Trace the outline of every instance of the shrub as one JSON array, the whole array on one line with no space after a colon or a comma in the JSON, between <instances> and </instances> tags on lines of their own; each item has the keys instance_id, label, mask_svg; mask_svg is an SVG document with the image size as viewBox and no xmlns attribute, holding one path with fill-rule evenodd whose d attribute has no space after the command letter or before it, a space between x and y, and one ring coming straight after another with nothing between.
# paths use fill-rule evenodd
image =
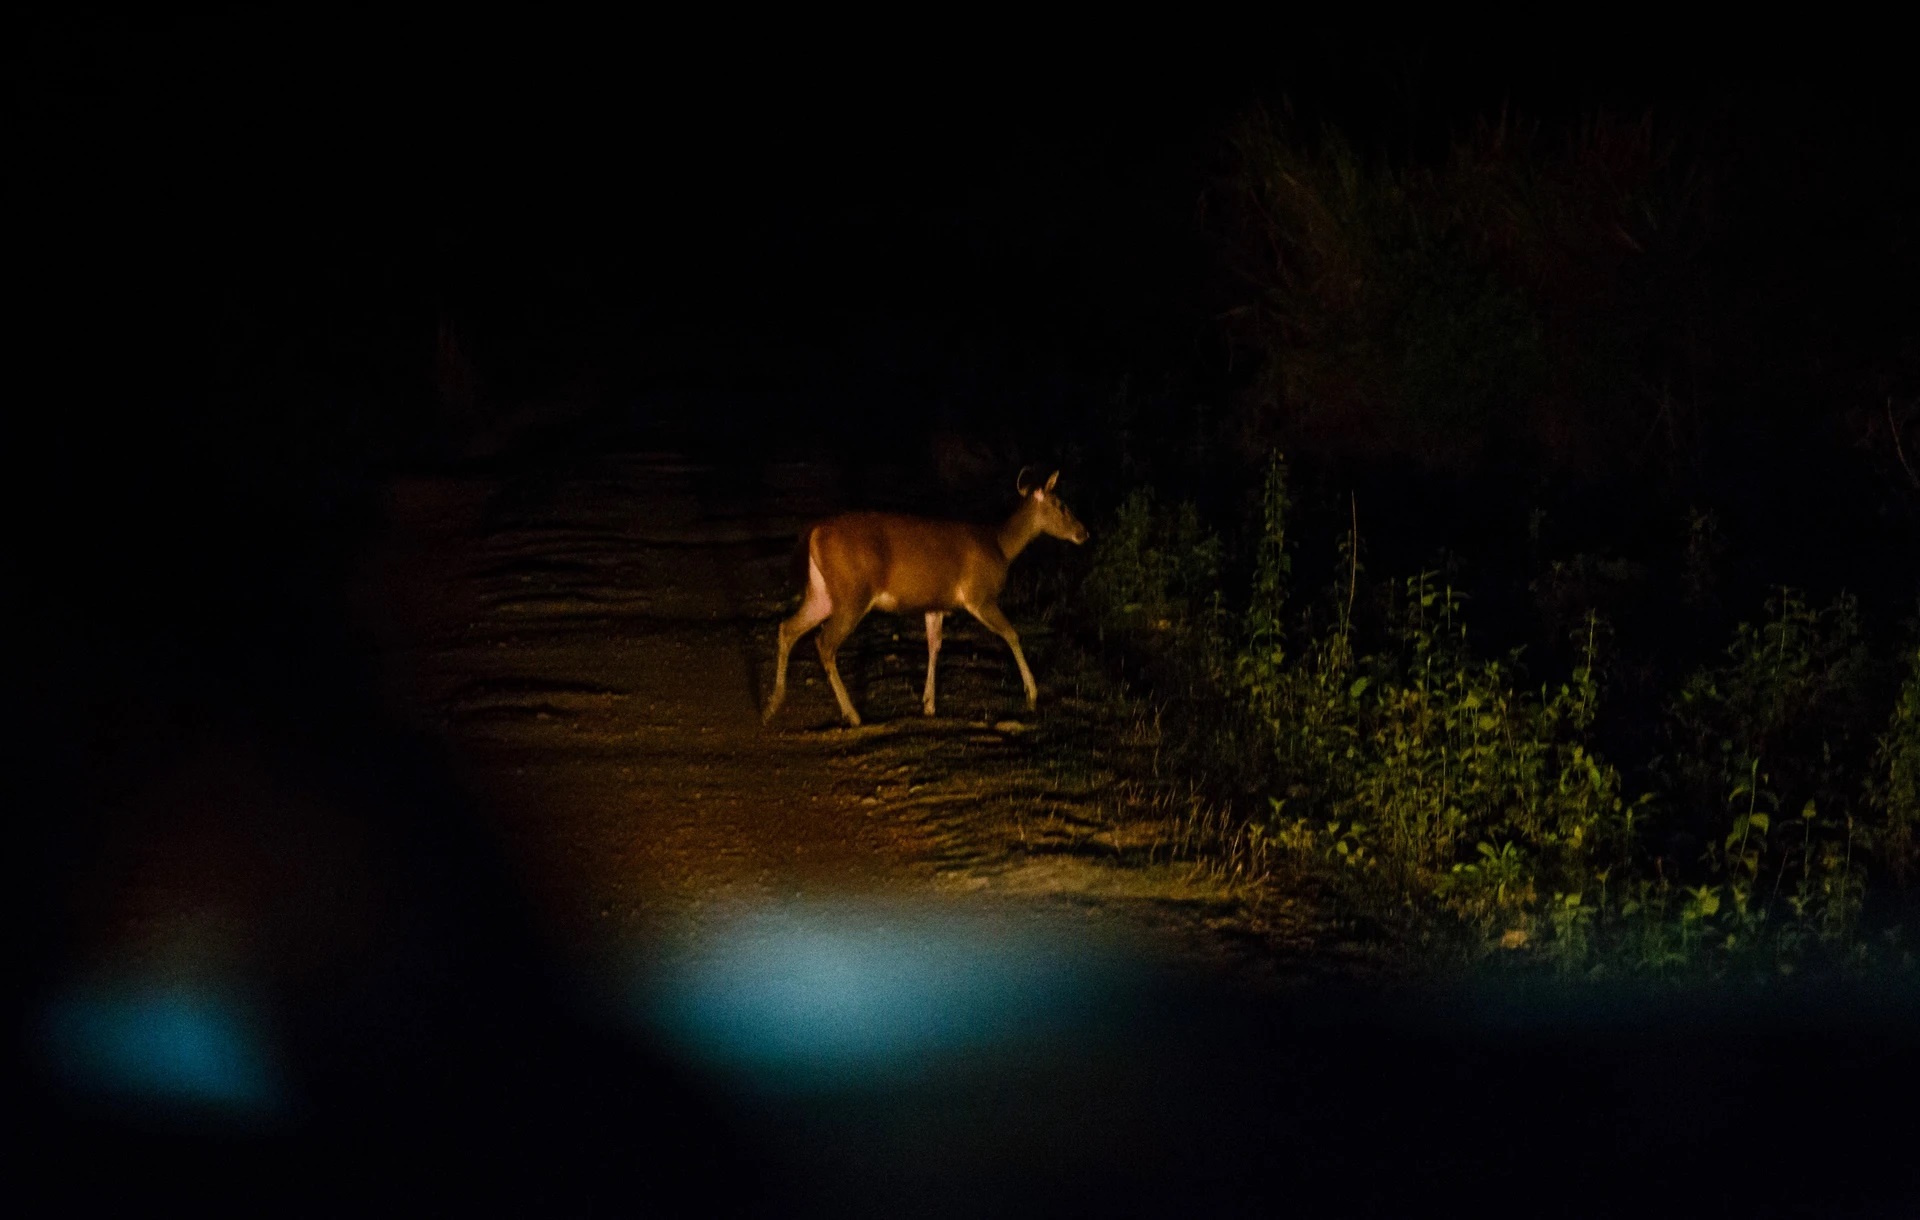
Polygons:
<instances>
[{"instance_id":1,"label":"shrub","mask_svg":"<svg viewBox=\"0 0 1920 1220\"><path fill-rule=\"evenodd\" d=\"M1576 624L1572 670L1558 684L1528 686L1519 654L1488 659L1472 647L1462 593L1431 570L1375 588L1365 631L1355 619L1361 572L1353 533L1340 546L1343 573L1320 601L1294 604L1287 467L1275 456L1263 484L1249 593L1233 633L1217 592L1220 546L1186 506L1166 511L1144 492L1129 497L1097 557L1087 594L1110 628L1157 650L1165 671L1186 682L1182 768L1228 772L1262 799L1247 840L1331 884L1356 913L1395 922L1424 942L1548 964L1564 973L1763 974L1862 959L1869 862L1877 858L1903 878L1914 865L1914 826L1920 822L1920 652L1911 657L1894 717L1875 742L1868 739L1872 670L1851 598L1815 610L1794 590L1779 590L1759 623L1740 623L1719 660L1694 672L1668 705L1667 753L1644 769L1661 782L1636 792L1596 746L1607 624L1591 609ZM1873 780L1863 789L1857 778L1871 756Z\"/></svg>"},{"instance_id":2,"label":"shrub","mask_svg":"<svg viewBox=\"0 0 1920 1220\"><path fill-rule=\"evenodd\" d=\"M1906 672L1887 728L1877 743L1868 799L1883 820L1879 831L1881 851L1892 874L1903 887L1920 877L1920 644L1907 650Z\"/></svg>"},{"instance_id":3,"label":"shrub","mask_svg":"<svg viewBox=\"0 0 1920 1220\"><path fill-rule=\"evenodd\" d=\"M1256 568L1237 670L1242 698L1273 758L1268 833L1302 861L1331 863L1369 905L1442 911L1486 934L1530 936L1542 892L1554 893L1567 937L1573 935L1580 899L1603 870L1626 853L1642 803L1625 800L1619 773L1596 757L1588 740L1599 700L1594 666L1600 623L1587 619L1583 665L1555 692L1530 693L1516 686L1517 660L1480 661L1468 646L1462 596L1429 571L1389 590L1386 636L1372 652L1355 652L1358 539L1350 535L1342 548L1347 584L1332 591L1328 630L1315 633L1308 618L1290 631L1284 608L1291 567L1286 538L1287 496L1284 464L1275 458L1266 481Z\"/></svg>"},{"instance_id":4,"label":"shrub","mask_svg":"<svg viewBox=\"0 0 1920 1220\"><path fill-rule=\"evenodd\" d=\"M1119 507L1113 526L1099 537L1083 590L1102 630L1139 630L1167 632L1192 629L1201 624L1219 589L1221 541L1202 527L1196 508L1189 502L1162 509L1149 489L1131 492Z\"/></svg>"}]
</instances>

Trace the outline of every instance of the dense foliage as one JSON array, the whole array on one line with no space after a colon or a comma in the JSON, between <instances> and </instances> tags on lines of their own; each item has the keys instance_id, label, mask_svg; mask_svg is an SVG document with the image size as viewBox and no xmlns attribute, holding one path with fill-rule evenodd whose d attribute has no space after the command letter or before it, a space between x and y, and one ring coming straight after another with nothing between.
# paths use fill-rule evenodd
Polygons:
<instances>
[{"instance_id":1,"label":"dense foliage","mask_svg":"<svg viewBox=\"0 0 1920 1220\"><path fill-rule=\"evenodd\" d=\"M1243 611L1229 619L1203 577L1216 569L1222 542L1199 528L1192 505L1160 507L1145 493L1131 497L1097 551L1085 595L1090 616L1125 644L1160 656L1159 687L1238 730L1180 736L1174 764L1192 774L1228 778L1222 794L1251 774L1259 800L1243 810L1275 868L1328 880L1353 908L1447 952L1514 951L1569 971L1791 971L1815 964L1911 960L1898 927L1906 885L1914 878L1920 649L1907 646L1905 680L1890 710L1849 597L1819 608L1783 589L1663 701L1660 753L1624 769L1599 749L1608 627L1592 610L1578 624L1570 672L1558 683L1530 683L1522 656L1485 657L1473 645L1464 596L1433 570L1386 582L1361 582L1354 537L1346 541L1347 571L1314 606L1293 604L1285 466L1276 459L1266 480L1255 564Z\"/></svg>"},{"instance_id":2,"label":"dense foliage","mask_svg":"<svg viewBox=\"0 0 1920 1220\"><path fill-rule=\"evenodd\" d=\"M1154 410L1122 392L1127 490L1100 539L1079 603L1095 644L1163 707L1164 766L1259 845L1267 870L1329 884L1353 914L1445 958L1543 962L1570 973L1759 974L1912 960L1906 937L1920 873L1920 618L1914 618L1920 491L1910 455L1920 420L1910 342L1848 342L1797 324L1756 282L1820 283L1814 244L1756 240L1781 198L1711 129L1598 118L1559 128L1500 117L1425 158L1369 154L1339 132L1260 111L1236 125L1203 221L1228 286L1216 318L1229 366L1211 413L1162 404L1163 444L1140 445Z\"/></svg>"}]
</instances>

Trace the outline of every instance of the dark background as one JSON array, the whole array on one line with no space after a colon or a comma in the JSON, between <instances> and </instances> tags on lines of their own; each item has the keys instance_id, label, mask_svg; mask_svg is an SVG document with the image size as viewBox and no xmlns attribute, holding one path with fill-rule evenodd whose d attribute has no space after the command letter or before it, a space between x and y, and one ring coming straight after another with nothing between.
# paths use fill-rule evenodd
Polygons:
<instances>
[{"instance_id":1,"label":"dark background","mask_svg":"<svg viewBox=\"0 0 1920 1220\"><path fill-rule=\"evenodd\" d=\"M155 508L192 498L197 483L331 512L384 471L471 456L473 434L538 402L590 428L673 444L916 453L936 429L999 438L1033 460L1085 458L1080 487L1118 479L1109 447L1117 386L1199 405L1163 408L1166 433L1232 397L1247 375L1224 345L1219 318L1238 290L1205 221L1229 121L1257 106L1340 128L1368 157L1434 158L1475 121L1508 112L1553 126L1605 111L1710 133L1719 199L1711 291L1743 309L1718 358L1749 372L1716 447L1719 480L1772 481L1828 456L1838 404L1912 392L1917 138L1897 40L1864 29L1326 29L1276 19L1121 28L1085 35L938 21L866 43L856 28L598 24L449 15L364 23L314 12L299 18L23 20L8 63L14 283L26 322L15 334L30 387L15 423L35 471L91 504ZM476 398L456 419L435 398L435 337L445 326L472 371Z\"/></svg>"},{"instance_id":2,"label":"dark background","mask_svg":"<svg viewBox=\"0 0 1920 1220\"><path fill-rule=\"evenodd\" d=\"M592 393L608 403L663 389L820 393L846 404L815 416L872 426L946 409L989 413L1020 393L1059 431L1075 390L1045 384L1177 364L1208 316L1199 208L1227 120L1259 103L1338 125L1374 155L1417 156L1503 107L1553 123L1604 109L1727 117L1728 141L1755 145L1729 217L1782 254L1820 230L1823 256L1773 270L1805 276L1803 321L1874 344L1911 318L1912 305L1865 255L1891 256L1894 216L1914 202L1912 110L1886 39L1778 32L1768 41L1581 31L1383 38L1268 25L1128 31L1084 46L981 29L899 33L891 47L859 52L827 30L769 30L753 42L698 29L473 19L360 24L315 14L307 19L27 23L9 69L19 279L35 306L29 351L53 340L73 395L96 379L153 396L134 413L159 435L191 423L161 396L333 396L335 408L307 426L324 438L373 398L398 417L359 425L396 445L429 386L434 328L443 314L461 327L496 398ZM292 426L292 413L249 402L261 443Z\"/></svg>"}]
</instances>

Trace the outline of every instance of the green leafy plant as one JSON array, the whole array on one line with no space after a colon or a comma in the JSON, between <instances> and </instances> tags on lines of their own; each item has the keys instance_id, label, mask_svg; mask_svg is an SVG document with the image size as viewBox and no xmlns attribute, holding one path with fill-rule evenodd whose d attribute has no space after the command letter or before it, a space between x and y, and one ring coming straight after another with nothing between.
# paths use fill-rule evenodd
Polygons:
<instances>
[{"instance_id":1,"label":"green leafy plant","mask_svg":"<svg viewBox=\"0 0 1920 1220\"><path fill-rule=\"evenodd\" d=\"M1173 776L1191 792L1225 793L1183 843L1201 857L1216 843L1223 872L1269 885L1311 880L1359 915L1441 955L1544 967L1568 978L1627 973L1667 977L1759 977L1866 960L1872 869L1904 879L1914 867L1920 795L1920 652L1909 651L1894 713L1876 736L1875 669L1850 597L1817 608L1792 589L1777 590L1759 620L1739 624L1719 658L1693 671L1667 703L1663 752L1632 773L1647 777L1636 791L1603 749L1603 671L1612 631L1596 609L1567 600L1570 667L1558 682L1530 684L1519 652L1489 657L1474 645L1463 591L1439 570L1363 585L1357 527L1338 542L1339 570L1320 596L1298 596L1288 465L1274 455L1261 484L1242 610L1230 616L1220 587L1225 549L1189 505L1166 507L1144 492L1128 497L1096 556L1084 597L1104 636L1144 652L1175 727L1163 727Z\"/></svg>"},{"instance_id":2,"label":"green leafy plant","mask_svg":"<svg viewBox=\"0 0 1920 1220\"><path fill-rule=\"evenodd\" d=\"M1101 535L1084 588L1103 628L1169 632L1199 627L1218 589L1222 547L1219 538L1204 528L1194 505L1186 502L1163 508L1149 489L1137 489L1120 504L1112 527Z\"/></svg>"},{"instance_id":3,"label":"green leafy plant","mask_svg":"<svg viewBox=\"0 0 1920 1220\"><path fill-rule=\"evenodd\" d=\"M1920 878L1920 645L1906 650L1906 671L1887 728L1877 742L1869 784L1869 803L1879 814L1880 849L1890 871L1903 887Z\"/></svg>"}]
</instances>

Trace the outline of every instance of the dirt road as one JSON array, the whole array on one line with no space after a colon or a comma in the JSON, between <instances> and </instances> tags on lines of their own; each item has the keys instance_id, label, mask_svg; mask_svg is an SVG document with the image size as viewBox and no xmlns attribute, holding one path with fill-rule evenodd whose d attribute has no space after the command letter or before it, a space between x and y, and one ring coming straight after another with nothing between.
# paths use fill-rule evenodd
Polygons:
<instances>
[{"instance_id":1,"label":"dirt road","mask_svg":"<svg viewBox=\"0 0 1920 1220\"><path fill-rule=\"evenodd\" d=\"M1043 633L1027 629L1028 648L1044 693L1038 713L1026 713L1005 646L971 622L952 627L941 658L941 716L922 718L918 704L925 654L918 620L871 615L842 652L842 669L869 725L842 729L812 649L798 648L790 702L769 729L758 720L771 676L772 629L792 603L791 551L798 526L843 501L832 471L800 464L724 473L660 453L595 458L513 481L416 481L395 488L393 537L373 572L396 705L446 742L469 788L488 804L552 933L575 950L652 934L688 916L754 902L860 893L976 892L1031 898L1183 932L1206 952L1233 952L1246 927L1234 897L1216 880L1153 856L1162 825L1128 812L1125 781L1151 743L1112 701L1082 696Z\"/></svg>"}]
</instances>

